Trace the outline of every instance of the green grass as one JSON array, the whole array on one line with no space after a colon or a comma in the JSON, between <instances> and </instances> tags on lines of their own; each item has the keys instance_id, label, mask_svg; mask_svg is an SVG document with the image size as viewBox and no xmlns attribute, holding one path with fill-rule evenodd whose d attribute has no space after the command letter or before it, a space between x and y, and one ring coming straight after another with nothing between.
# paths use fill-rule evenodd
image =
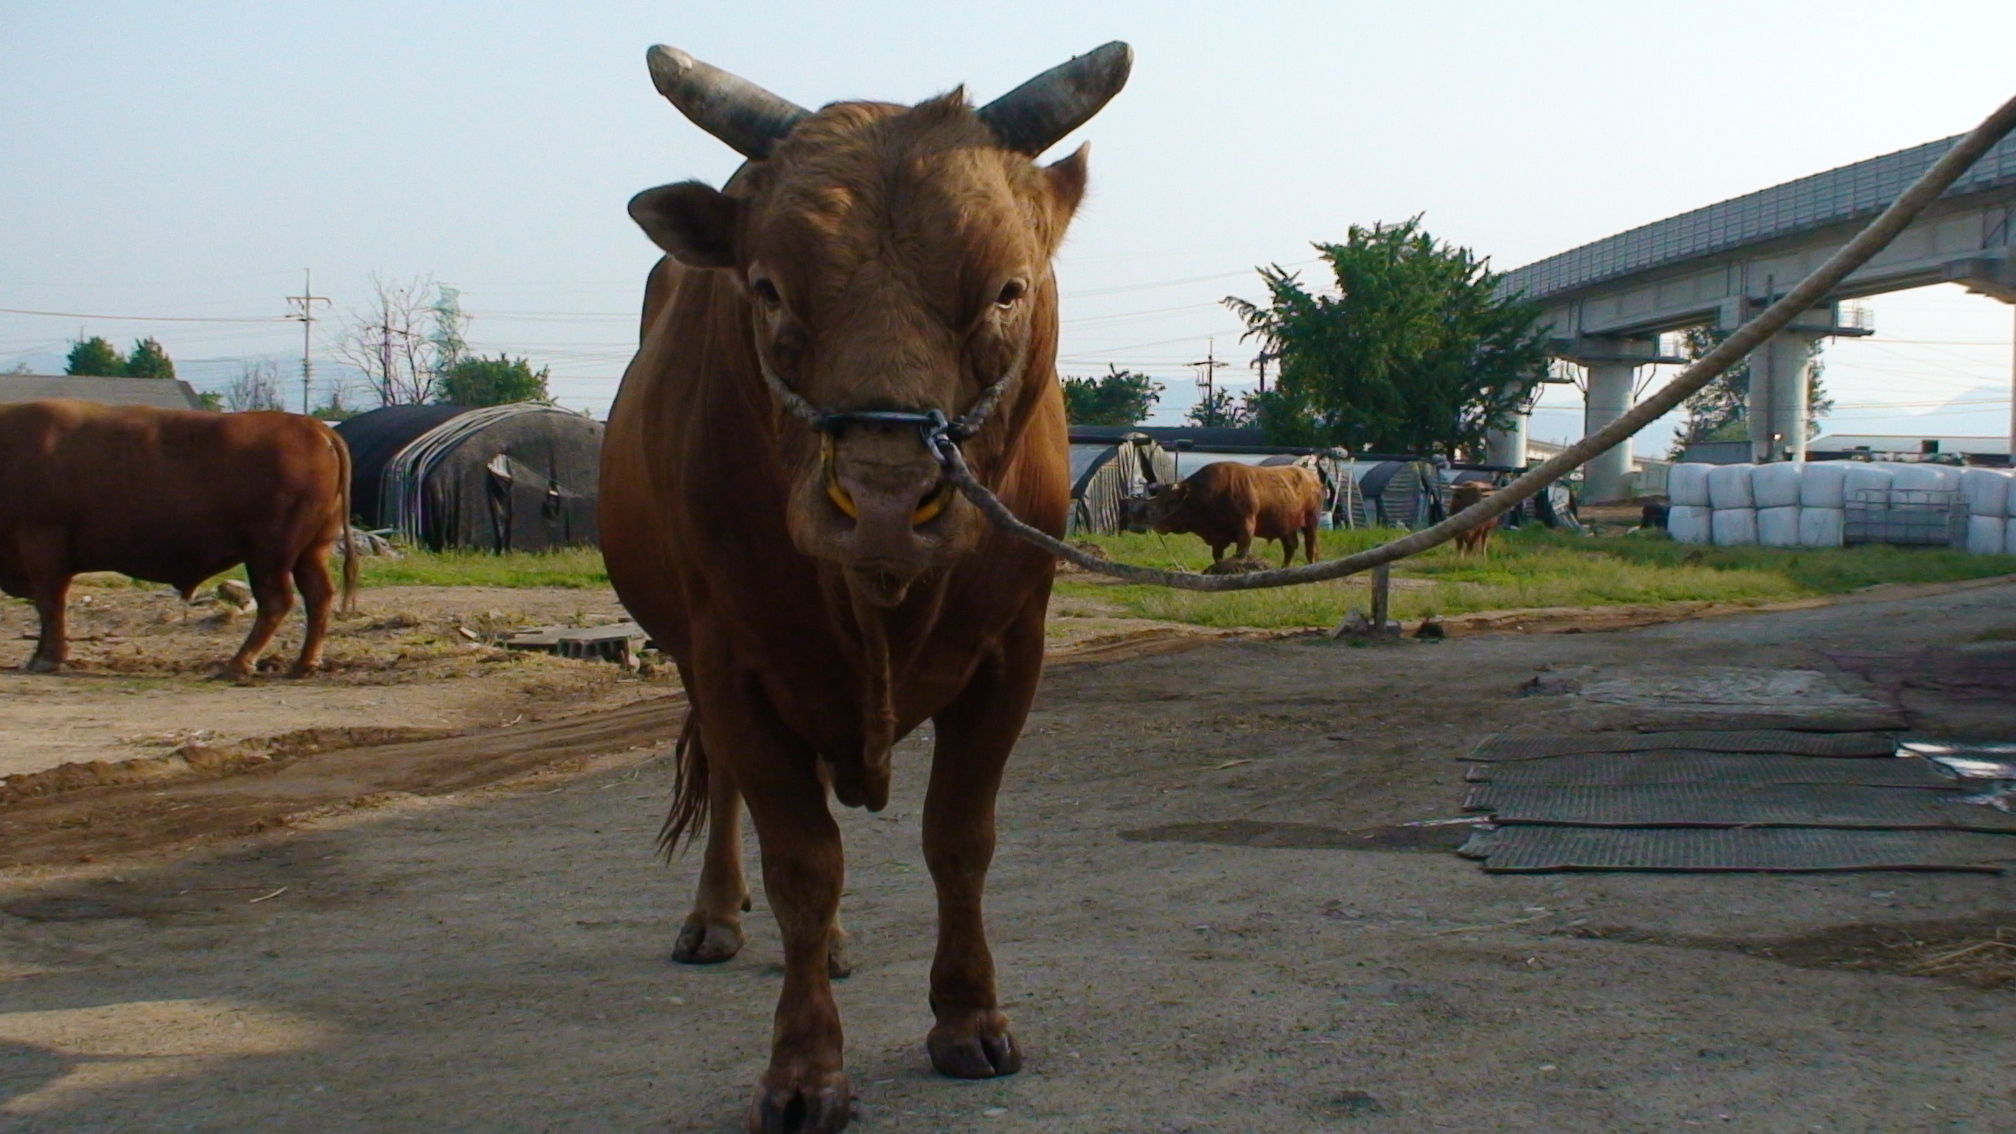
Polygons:
<instances>
[{"instance_id":1,"label":"green grass","mask_svg":"<svg viewBox=\"0 0 2016 1134\"><path fill-rule=\"evenodd\" d=\"M1872 546L1838 549L1711 548L1676 544L1663 536L1594 538L1540 530L1497 534L1489 558L1462 558L1446 546L1396 565L1392 615L1401 619L1481 611L1690 601L1773 601L1842 593L1879 583L1950 581L2016 573L2016 556L1975 556L1957 551ZM1115 606L1134 616L1218 627L1286 628L1335 625L1350 609L1369 609L1369 576L1271 590L1210 594L1141 586L1059 581L1059 594ZM1094 538L1114 559L1156 566L1199 568L1209 563L1209 553L1195 537L1120 536ZM1321 553L1329 559L1367 548L1401 533L1390 531L1326 532Z\"/></svg>"},{"instance_id":2,"label":"green grass","mask_svg":"<svg viewBox=\"0 0 2016 1134\"><path fill-rule=\"evenodd\" d=\"M432 552L408 549L397 559L371 557L362 559L361 581L364 586L401 586L405 585L588 588L608 586L608 575L599 550L592 548L571 548L544 552L493 553L477 551Z\"/></svg>"}]
</instances>

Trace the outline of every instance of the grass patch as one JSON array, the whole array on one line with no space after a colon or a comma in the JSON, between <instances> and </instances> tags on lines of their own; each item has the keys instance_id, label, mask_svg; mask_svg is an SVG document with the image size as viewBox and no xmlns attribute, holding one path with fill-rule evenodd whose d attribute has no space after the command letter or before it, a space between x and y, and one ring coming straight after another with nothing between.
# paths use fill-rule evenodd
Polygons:
<instances>
[{"instance_id":1,"label":"grass patch","mask_svg":"<svg viewBox=\"0 0 2016 1134\"><path fill-rule=\"evenodd\" d=\"M571 548L540 552L427 551L406 549L399 559L372 557L361 559L361 579L363 586L467 586L589 588L608 586L609 579L600 551L594 548Z\"/></svg>"},{"instance_id":2,"label":"grass patch","mask_svg":"<svg viewBox=\"0 0 2016 1134\"><path fill-rule=\"evenodd\" d=\"M1447 545L1394 566L1393 616L1402 619L1483 611L1690 601L1774 601L1848 592L1879 583L1952 581L2016 573L2016 556L1977 556L1945 549L1868 546L1839 549L1712 548L1677 544L1661 535L1596 538L1537 530L1498 533L1489 558L1463 558ZM1141 586L1059 581L1058 593L1115 606L1135 616L1217 627L1295 628L1333 625L1352 609L1369 609L1369 575L1275 590L1210 594ZM1114 559L1156 566L1199 568L1209 563L1209 553L1196 538L1128 535L1094 538ZM1326 532L1322 554L1333 558L1376 545L1401 533L1388 530Z\"/></svg>"}]
</instances>

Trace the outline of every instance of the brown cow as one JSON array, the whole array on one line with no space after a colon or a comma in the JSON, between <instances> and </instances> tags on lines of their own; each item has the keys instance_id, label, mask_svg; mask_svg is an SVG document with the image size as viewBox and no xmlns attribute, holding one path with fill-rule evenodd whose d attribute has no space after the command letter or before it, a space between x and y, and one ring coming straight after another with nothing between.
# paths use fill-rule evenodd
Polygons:
<instances>
[{"instance_id":1,"label":"brown cow","mask_svg":"<svg viewBox=\"0 0 2016 1134\"><path fill-rule=\"evenodd\" d=\"M1471 480L1457 484L1452 489L1449 508L1452 515L1495 495L1496 487L1486 482ZM1486 523L1458 535L1454 541L1458 555L1480 554L1488 556L1491 533L1498 527L1501 517L1495 517Z\"/></svg>"},{"instance_id":2,"label":"brown cow","mask_svg":"<svg viewBox=\"0 0 2016 1134\"><path fill-rule=\"evenodd\" d=\"M711 825L696 899L672 954L683 963L721 962L738 952L747 893L740 859L739 810L745 800L759 835L764 883L782 930L785 967L769 1063L747 1117L751 1131L831 1132L848 1123L850 1093L831 978L847 972L837 914L844 876L843 848L826 798L879 811L890 797L890 746L929 719L937 728L922 834L940 910L927 1049L938 1072L968 1079L1015 1073L1021 1059L999 1004L980 902L995 843L994 796L1040 677L1052 557L994 529L945 479L916 419L930 412L985 417L962 447L975 475L1030 524L1058 534L1068 506L1067 429L1054 367L1058 312L1051 261L1087 183L1084 149L1044 168L1031 159L1091 117L1124 83L1131 53L1114 43L1041 76L976 112L959 90L912 107L845 101L812 113L666 47L649 53L655 84L682 112L750 159L721 192L694 181L646 191L631 202L632 217L666 253L646 287L641 345L611 413L601 472L600 529L611 579L629 611L675 659L691 700L667 845Z\"/></svg>"},{"instance_id":3,"label":"brown cow","mask_svg":"<svg viewBox=\"0 0 2016 1134\"><path fill-rule=\"evenodd\" d=\"M1235 547L1237 558L1247 558L1255 538L1281 541L1284 551L1283 566L1291 564L1300 539L1307 563L1317 559L1319 522L1323 506L1322 482L1313 469L1297 465L1253 466L1227 461L1207 464L1177 484L1152 486L1146 507L1129 519L1162 534L1198 534L1211 549L1214 563L1222 559L1227 546Z\"/></svg>"},{"instance_id":4,"label":"brown cow","mask_svg":"<svg viewBox=\"0 0 2016 1134\"><path fill-rule=\"evenodd\" d=\"M54 672L67 658L65 613L68 585L78 572L113 571L178 588L186 600L204 581L243 562L259 609L247 638L223 671L226 676L247 676L293 604L292 586L298 586L307 604L307 631L291 675L302 676L318 667L335 589L326 562L337 533L348 532L349 450L331 428L311 418L276 412L225 414L52 399L0 407L0 591L37 603L41 637L26 669ZM355 547L345 538L344 609L350 609L356 582Z\"/></svg>"}]
</instances>

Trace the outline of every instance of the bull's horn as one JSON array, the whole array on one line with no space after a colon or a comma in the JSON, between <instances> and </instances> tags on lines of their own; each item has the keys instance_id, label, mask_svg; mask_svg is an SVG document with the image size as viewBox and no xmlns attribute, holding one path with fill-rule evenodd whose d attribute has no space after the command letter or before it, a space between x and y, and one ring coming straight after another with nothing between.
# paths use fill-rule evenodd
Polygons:
<instances>
[{"instance_id":1,"label":"bull's horn","mask_svg":"<svg viewBox=\"0 0 2016 1134\"><path fill-rule=\"evenodd\" d=\"M647 60L655 88L696 124L752 161L766 158L776 143L810 112L742 78L695 59L681 50L658 44L647 51Z\"/></svg>"},{"instance_id":2,"label":"bull's horn","mask_svg":"<svg viewBox=\"0 0 2016 1134\"><path fill-rule=\"evenodd\" d=\"M1128 44L1116 40L1040 74L977 111L1005 147L1034 157L1095 115L1124 85L1131 69L1132 51Z\"/></svg>"}]
</instances>

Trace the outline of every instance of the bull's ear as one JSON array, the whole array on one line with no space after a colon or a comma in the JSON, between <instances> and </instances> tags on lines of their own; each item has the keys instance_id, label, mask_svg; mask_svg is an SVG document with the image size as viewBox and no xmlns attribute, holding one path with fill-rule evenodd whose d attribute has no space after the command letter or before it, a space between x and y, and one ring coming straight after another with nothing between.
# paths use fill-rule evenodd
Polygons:
<instances>
[{"instance_id":1,"label":"bull's ear","mask_svg":"<svg viewBox=\"0 0 2016 1134\"><path fill-rule=\"evenodd\" d=\"M656 245L685 264L699 268L723 268L734 267L736 235L742 213L742 202L696 180L648 189L632 198L627 208L631 216Z\"/></svg>"},{"instance_id":2,"label":"bull's ear","mask_svg":"<svg viewBox=\"0 0 2016 1134\"><path fill-rule=\"evenodd\" d=\"M1046 181L1063 217L1069 218L1080 204L1087 188L1089 172L1089 142L1082 145L1070 155L1046 167L1043 172Z\"/></svg>"}]
</instances>

